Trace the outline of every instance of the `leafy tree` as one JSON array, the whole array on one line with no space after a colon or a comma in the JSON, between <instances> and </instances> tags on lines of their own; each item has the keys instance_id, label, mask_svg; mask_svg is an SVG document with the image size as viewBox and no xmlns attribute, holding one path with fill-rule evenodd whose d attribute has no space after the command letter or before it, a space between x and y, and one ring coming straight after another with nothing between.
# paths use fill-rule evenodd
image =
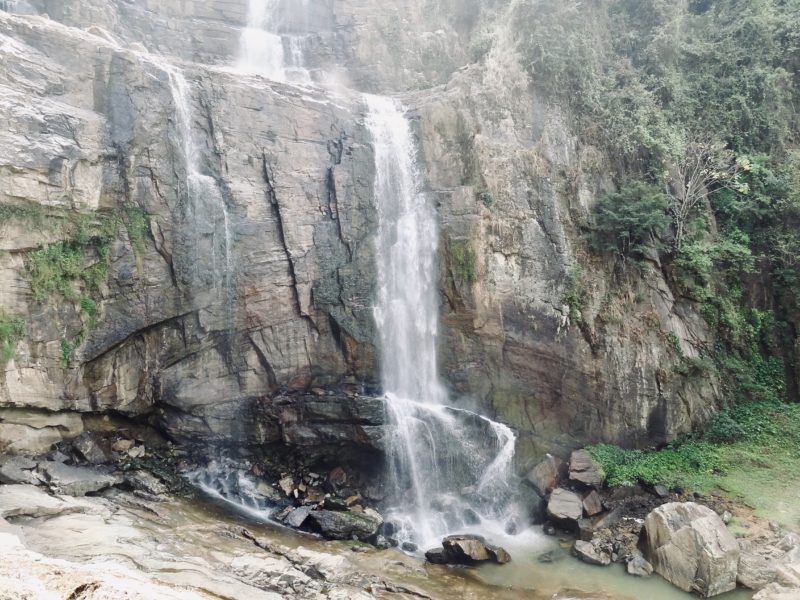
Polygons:
<instances>
[{"instance_id":1,"label":"leafy tree","mask_svg":"<svg viewBox=\"0 0 800 600\"><path fill-rule=\"evenodd\" d=\"M626 259L630 258L638 260L646 256L648 248L656 247L666 232L670 222L667 212L669 205L666 195L656 187L639 180L633 180L627 182L618 193L611 193L600 199L596 208L596 228L594 238L594 246L603 251L613 252Z\"/></svg>"}]
</instances>

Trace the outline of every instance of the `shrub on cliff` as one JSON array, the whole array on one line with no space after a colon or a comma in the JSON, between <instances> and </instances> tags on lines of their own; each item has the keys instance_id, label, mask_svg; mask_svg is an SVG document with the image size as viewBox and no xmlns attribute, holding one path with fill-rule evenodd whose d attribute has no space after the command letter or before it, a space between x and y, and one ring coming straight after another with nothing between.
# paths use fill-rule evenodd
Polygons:
<instances>
[{"instance_id":1,"label":"shrub on cliff","mask_svg":"<svg viewBox=\"0 0 800 600\"><path fill-rule=\"evenodd\" d=\"M596 207L596 227L593 233L592 242L596 249L617 254L624 259L640 260L646 257L648 249L657 249L661 244L660 240L666 232L671 221L667 213L669 203L665 194L655 187L640 180L632 180L627 182L618 193L611 193L600 199Z\"/></svg>"}]
</instances>

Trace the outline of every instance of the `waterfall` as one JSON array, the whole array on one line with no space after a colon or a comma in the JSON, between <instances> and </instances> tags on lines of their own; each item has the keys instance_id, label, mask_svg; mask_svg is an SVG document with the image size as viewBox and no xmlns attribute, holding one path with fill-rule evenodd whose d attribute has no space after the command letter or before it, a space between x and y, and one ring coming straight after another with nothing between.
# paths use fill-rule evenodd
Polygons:
<instances>
[{"instance_id":1,"label":"waterfall","mask_svg":"<svg viewBox=\"0 0 800 600\"><path fill-rule=\"evenodd\" d=\"M232 327L233 286L232 241L231 223L227 206L214 177L204 174L201 165L201 155L193 125L193 112L191 104L191 89L182 69L149 55L148 59L167 74L171 94L175 108L176 123L181 141L186 177L186 190L185 217L188 222L181 233L188 244L184 276L195 290L209 289L225 304L226 330ZM206 256L210 258L210 264L203 260Z\"/></svg>"},{"instance_id":2,"label":"waterfall","mask_svg":"<svg viewBox=\"0 0 800 600\"><path fill-rule=\"evenodd\" d=\"M296 35L290 35L285 32L286 26L281 16L281 0L249 0L248 17L247 25L241 32L239 54L236 66L241 72L258 74L280 82L311 83L311 77L304 65L303 52L303 37ZM292 8L305 15L308 10L307 2L301 0Z\"/></svg>"},{"instance_id":3,"label":"waterfall","mask_svg":"<svg viewBox=\"0 0 800 600\"><path fill-rule=\"evenodd\" d=\"M438 315L436 261L438 234L435 211L420 186L413 135L400 103L390 98L366 95L367 126L372 136L375 156L374 194L377 206L376 258L378 274L378 296L374 314L380 340L383 387L392 428L387 445L388 477L393 503L387 515L399 526L398 539L423 549L437 545L445 534L472 530L502 532L513 511L510 500L515 437L509 428L472 412L447 406L447 393L438 379L437 358Z\"/></svg>"}]
</instances>

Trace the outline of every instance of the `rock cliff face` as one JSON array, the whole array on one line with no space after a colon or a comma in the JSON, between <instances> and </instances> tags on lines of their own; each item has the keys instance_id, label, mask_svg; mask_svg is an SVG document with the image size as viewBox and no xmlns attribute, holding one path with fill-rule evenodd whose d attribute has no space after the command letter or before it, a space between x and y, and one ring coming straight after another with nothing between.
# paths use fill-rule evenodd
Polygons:
<instances>
[{"instance_id":1,"label":"rock cliff face","mask_svg":"<svg viewBox=\"0 0 800 600\"><path fill-rule=\"evenodd\" d=\"M691 306L671 294L656 264L643 277L620 284L610 266L587 254L580 234L596 198L610 188L608 156L580 144L569 128L569 116L543 100L523 69L504 24L504 6L470 0L323 1L303 18L287 10L287 28L302 33L304 54L318 85L303 88L231 71L247 11L246 0L27 0L0 4L0 112L5 119L0 164L0 309L27 322L12 359L0 366L0 449L29 450L80 432L89 415L109 413L148 419L179 440L271 442L270 426L252 421L253 408L288 390L376 384L379 379L373 317L374 245L373 157L358 90L399 95L411 109L428 189L441 217L442 374L455 395L519 430L523 460L547 446L602 440L632 445L667 440L706 419L716 399L715 383L679 367L706 340L706 327ZM583 309L570 311L564 298L579 285Z\"/></svg>"}]
</instances>

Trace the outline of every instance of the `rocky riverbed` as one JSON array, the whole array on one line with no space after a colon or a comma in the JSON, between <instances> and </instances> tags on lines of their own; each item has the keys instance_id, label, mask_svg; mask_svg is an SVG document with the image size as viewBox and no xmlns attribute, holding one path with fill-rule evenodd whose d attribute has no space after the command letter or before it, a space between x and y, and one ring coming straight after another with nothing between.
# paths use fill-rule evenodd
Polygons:
<instances>
[{"instance_id":1,"label":"rocky riverbed","mask_svg":"<svg viewBox=\"0 0 800 600\"><path fill-rule=\"evenodd\" d=\"M252 458L221 458L197 463L190 452L159 439L155 433L143 429L84 435L39 457L7 456L0 459L0 544L5 558L0 569L2 598L208 598L515 598L523 591L532 598L639 598L643 592L654 600L676 600L690 597L687 591L726 599L786 600L800 595L800 536L754 517L750 510L718 496L693 496L659 487L603 488L596 464L581 450L567 462L549 456L527 475L528 493L542 498L544 526L514 530L487 540L461 535L444 540L443 550L429 549L427 562L415 548L393 548L392 527L380 516L380 487L363 474L336 467L325 473L310 472L307 466L281 469ZM466 566L438 566L449 561Z\"/></svg>"}]
</instances>

